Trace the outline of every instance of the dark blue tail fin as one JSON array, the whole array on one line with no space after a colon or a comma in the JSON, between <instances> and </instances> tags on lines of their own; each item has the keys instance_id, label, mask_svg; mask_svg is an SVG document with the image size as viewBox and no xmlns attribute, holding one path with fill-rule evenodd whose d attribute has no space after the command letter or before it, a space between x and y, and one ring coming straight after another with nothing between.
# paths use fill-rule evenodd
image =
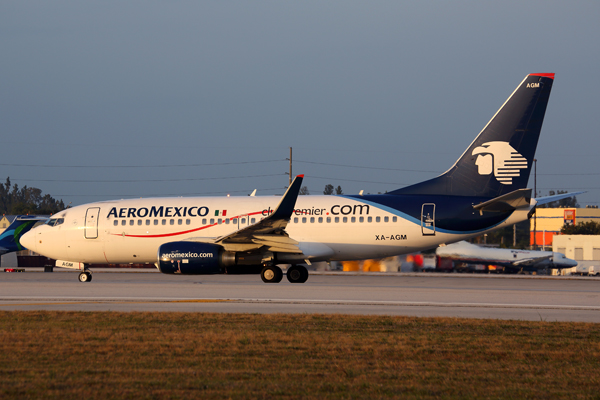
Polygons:
<instances>
[{"instance_id":1,"label":"dark blue tail fin","mask_svg":"<svg viewBox=\"0 0 600 400\"><path fill-rule=\"evenodd\" d=\"M526 187L529 177L554 77L553 73L529 74L488 123L465 152L448 171L436 178L390 192L390 194L424 194L493 197L497 197Z\"/></svg>"},{"instance_id":2,"label":"dark blue tail fin","mask_svg":"<svg viewBox=\"0 0 600 400\"><path fill-rule=\"evenodd\" d=\"M39 221L46 220L48 217L36 216L30 216L24 215L22 216L17 216L9 226L0 235L0 254L5 254L11 252L19 251L25 249L19 242L20 237L27 232Z\"/></svg>"}]
</instances>

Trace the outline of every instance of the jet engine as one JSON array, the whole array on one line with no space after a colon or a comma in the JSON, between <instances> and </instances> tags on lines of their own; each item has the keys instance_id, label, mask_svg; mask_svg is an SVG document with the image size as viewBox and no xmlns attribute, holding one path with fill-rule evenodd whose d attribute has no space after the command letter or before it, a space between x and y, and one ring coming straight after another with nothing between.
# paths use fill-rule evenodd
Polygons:
<instances>
[{"instance_id":1,"label":"jet engine","mask_svg":"<svg viewBox=\"0 0 600 400\"><path fill-rule=\"evenodd\" d=\"M224 251L222 246L214 244L180 241L182 242L172 242L166 243L160 246L158 252L158 268L162 273L169 274L173 274L177 273L182 274L196 275L203 274L220 274L226 272L226 267L231 266L236 264L236 260L235 253Z\"/></svg>"}]
</instances>

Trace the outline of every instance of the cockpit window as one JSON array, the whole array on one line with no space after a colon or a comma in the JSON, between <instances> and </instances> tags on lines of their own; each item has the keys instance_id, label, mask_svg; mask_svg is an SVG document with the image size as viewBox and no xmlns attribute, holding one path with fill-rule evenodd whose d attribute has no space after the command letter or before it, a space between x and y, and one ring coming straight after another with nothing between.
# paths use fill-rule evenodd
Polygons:
<instances>
[{"instance_id":1,"label":"cockpit window","mask_svg":"<svg viewBox=\"0 0 600 400\"><path fill-rule=\"evenodd\" d=\"M46 223L47 225L52 226L56 226L60 225L64 223L64 218L50 218Z\"/></svg>"}]
</instances>

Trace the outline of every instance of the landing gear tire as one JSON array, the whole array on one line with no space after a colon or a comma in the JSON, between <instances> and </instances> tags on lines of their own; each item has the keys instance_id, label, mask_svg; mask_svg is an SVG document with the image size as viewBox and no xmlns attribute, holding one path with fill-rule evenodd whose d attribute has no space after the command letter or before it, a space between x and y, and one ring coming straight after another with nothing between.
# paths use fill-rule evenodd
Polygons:
<instances>
[{"instance_id":1,"label":"landing gear tire","mask_svg":"<svg viewBox=\"0 0 600 400\"><path fill-rule=\"evenodd\" d=\"M92 275L90 272L86 271L79 273L79 281L82 282L90 282L92 279Z\"/></svg>"},{"instance_id":2,"label":"landing gear tire","mask_svg":"<svg viewBox=\"0 0 600 400\"><path fill-rule=\"evenodd\" d=\"M303 283L307 281L309 275L307 269L305 268L306 267L293 265L289 268L288 269L286 274L287 278L290 283Z\"/></svg>"},{"instance_id":3,"label":"landing gear tire","mask_svg":"<svg viewBox=\"0 0 600 400\"><path fill-rule=\"evenodd\" d=\"M275 266L268 266L264 268L263 268L261 273L261 277L264 283L277 283L281 282L283 276L283 272L282 271L279 267Z\"/></svg>"}]
</instances>

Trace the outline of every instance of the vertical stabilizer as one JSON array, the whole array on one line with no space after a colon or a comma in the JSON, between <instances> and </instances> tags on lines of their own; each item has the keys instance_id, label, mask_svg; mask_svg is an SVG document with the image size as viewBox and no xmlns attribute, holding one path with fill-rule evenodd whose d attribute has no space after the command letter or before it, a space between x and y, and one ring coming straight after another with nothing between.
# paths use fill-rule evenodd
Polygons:
<instances>
[{"instance_id":1,"label":"vertical stabilizer","mask_svg":"<svg viewBox=\"0 0 600 400\"><path fill-rule=\"evenodd\" d=\"M526 77L478 135L471 145L448 171L436 178L394 191L389 194L423 194L496 197L526 187L530 173L554 77L553 73L528 74Z\"/></svg>"}]
</instances>

